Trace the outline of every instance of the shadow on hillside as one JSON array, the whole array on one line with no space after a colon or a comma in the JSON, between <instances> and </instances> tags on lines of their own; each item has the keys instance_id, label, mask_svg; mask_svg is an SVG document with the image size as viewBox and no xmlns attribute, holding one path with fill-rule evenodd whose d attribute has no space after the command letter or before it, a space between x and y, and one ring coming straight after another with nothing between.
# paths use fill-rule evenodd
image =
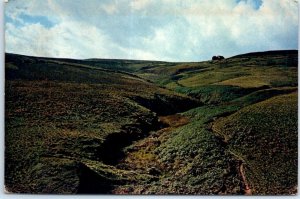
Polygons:
<instances>
[{"instance_id":1,"label":"shadow on hillside","mask_svg":"<svg viewBox=\"0 0 300 199\"><path fill-rule=\"evenodd\" d=\"M94 171L89 168L85 165L81 163L79 166L78 172L79 180L79 184L77 194L104 194L109 193L112 188L112 186L113 182L110 180L101 176Z\"/></svg>"}]
</instances>

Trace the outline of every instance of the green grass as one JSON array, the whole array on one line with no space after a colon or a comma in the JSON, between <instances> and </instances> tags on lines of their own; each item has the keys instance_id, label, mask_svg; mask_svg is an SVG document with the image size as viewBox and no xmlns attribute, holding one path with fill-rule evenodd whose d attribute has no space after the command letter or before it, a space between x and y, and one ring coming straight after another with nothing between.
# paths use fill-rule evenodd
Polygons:
<instances>
[{"instance_id":1,"label":"green grass","mask_svg":"<svg viewBox=\"0 0 300 199\"><path fill-rule=\"evenodd\" d=\"M145 61L89 59L85 60L38 58L10 54L6 54L5 116L5 184L8 191L19 193L88 193L183 194L244 194L243 181L239 173L239 161L243 161L245 174L254 194L293 194L297 185L297 53L293 51L274 51L276 52L256 53L237 56L220 61L209 61L190 63L180 63ZM120 161L124 154L127 162Z\"/></svg>"},{"instance_id":2,"label":"green grass","mask_svg":"<svg viewBox=\"0 0 300 199\"><path fill-rule=\"evenodd\" d=\"M271 67L257 68L251 67L251 69L249 69L249 76L238 77L220 82L219 84L224 85L226 85L237 86L245 88L259 87L266 86L296 86L295 82L297 82L297 69L295 68L287 68Z\"/></svg>"},{"instance_id":3,"label":"green grass","mask_svg":"<svg viewBox=\"0 0 300 199\"><path fill-rule=\"evenodd\" d=\"M201 86L193 88L185 87L179 87L175 88L175 91L186 94L187 95L195 98L198 99L205 104L217 104L230 101L237 98L241 97L254 91L256 90L252 89L245 89L240 87L234 86L213 85L207 85L205 86Z\"/></svg>"},{"instance_id":4,"label":"green grass","mask_svg":"<svg viewBox=\"0 0 300 199\"><path fill-rule=\"evenodd\" d=\"M297 86L297 52L293 51L280 51L276 52L269 52L237 56L220 61L207 61L195 63L177 63L173 65L171 64L163 66L159 66L146 70L141 69L137 72L144 77L165 86L170 89L175 90L183 87L192 89L196 89L201 86L205 86L217 84L220 85L235 86L247 88L258 88L264 86L272 87L289 86ZM146 72L147 76L143 76Z\"/></svg>"},{"instance_id":5,"label":"green grass","mask_svg":"<svg viewBox=\"0 0 300 199\"><path fill-rule=\"evenodd\" d=\"M230 151L243 160L247 164L246 175L255 193L258 194L279 194L294 193L297 182L297 133L297 92L292 94L277 96L256 104L243 108L234 114L224 118L218 119L215 123L215 129L223 134L227 139Z\"/></svg>"}]
</instances>

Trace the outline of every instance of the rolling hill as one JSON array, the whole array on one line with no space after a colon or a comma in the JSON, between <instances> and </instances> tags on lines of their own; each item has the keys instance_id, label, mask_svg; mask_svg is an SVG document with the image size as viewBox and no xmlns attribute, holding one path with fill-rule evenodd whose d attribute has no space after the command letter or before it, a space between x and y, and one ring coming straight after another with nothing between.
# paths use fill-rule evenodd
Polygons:
<instances>
[{"instance_id":1,"label":"rolling hill","mask_svg":"<svg viewBox=\"0 0 300 199\"><path fill-rule=\"evenodd\" d=\"M128 60L90 59L86 60L61 59L26 56L7 53L5 57L5 106L5 185L8 192L21 193L58 193L62 194L103 193L128 194L252 194L256 195L293 194L297 192L297 130L298 50L247 53L218 61L208 61L187 63Z\"/></svg>"}]
</instances>

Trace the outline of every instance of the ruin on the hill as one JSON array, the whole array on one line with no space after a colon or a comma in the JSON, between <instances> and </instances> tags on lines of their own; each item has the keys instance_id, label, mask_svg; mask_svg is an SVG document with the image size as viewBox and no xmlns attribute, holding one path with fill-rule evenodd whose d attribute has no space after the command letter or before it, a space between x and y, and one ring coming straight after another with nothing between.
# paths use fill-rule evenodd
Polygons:
<instances>
[{"instance_id":1,"label":"ruin on the hill","mask_svg":"<svg viewBox=\"0 0 300 199\"><path fill-rule=\"evenodd\" d=\"M226 59L222 56L218 55L217 56L213 56L212 58L213 62L215 60L221 60Z\"/></svg>"}]
</instances>

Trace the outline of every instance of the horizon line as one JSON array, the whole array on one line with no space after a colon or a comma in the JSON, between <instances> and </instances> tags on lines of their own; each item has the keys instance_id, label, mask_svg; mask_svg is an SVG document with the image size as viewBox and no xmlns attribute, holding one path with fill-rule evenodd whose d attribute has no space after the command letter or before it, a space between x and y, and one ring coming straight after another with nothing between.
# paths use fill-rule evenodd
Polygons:
<instances>
[{"instance_id":1,"label":"horizon line","mask_svg":"<svg viewBox=\"0 0 300 199\"><path fill-rule=\"evenodd\" d=\"M105 61L114 60L133 61L155 62L174 63L191 63L202 62L211 60L212 59L207 60L191 61L173 61L157 60L153 60L137 59L119 58L98 58L94 57L82 59L78 58L59 57L49 57L33 55L22 54L10 52L3 51L5 55L8 54L24 56L37 58L50 59L59 59L72 60L87 61L100 60ZM287 49L283 50L276 50L258 51L254 51L246 53L238 54L229 57L225 57L225 59L233 58L237 56L248 55L248 54L259 53L275 52L286 51L298 51L298 49ZM211 55L214 56L218 56L217 54L215 55Z\"/></svg>"}]
</instances>

